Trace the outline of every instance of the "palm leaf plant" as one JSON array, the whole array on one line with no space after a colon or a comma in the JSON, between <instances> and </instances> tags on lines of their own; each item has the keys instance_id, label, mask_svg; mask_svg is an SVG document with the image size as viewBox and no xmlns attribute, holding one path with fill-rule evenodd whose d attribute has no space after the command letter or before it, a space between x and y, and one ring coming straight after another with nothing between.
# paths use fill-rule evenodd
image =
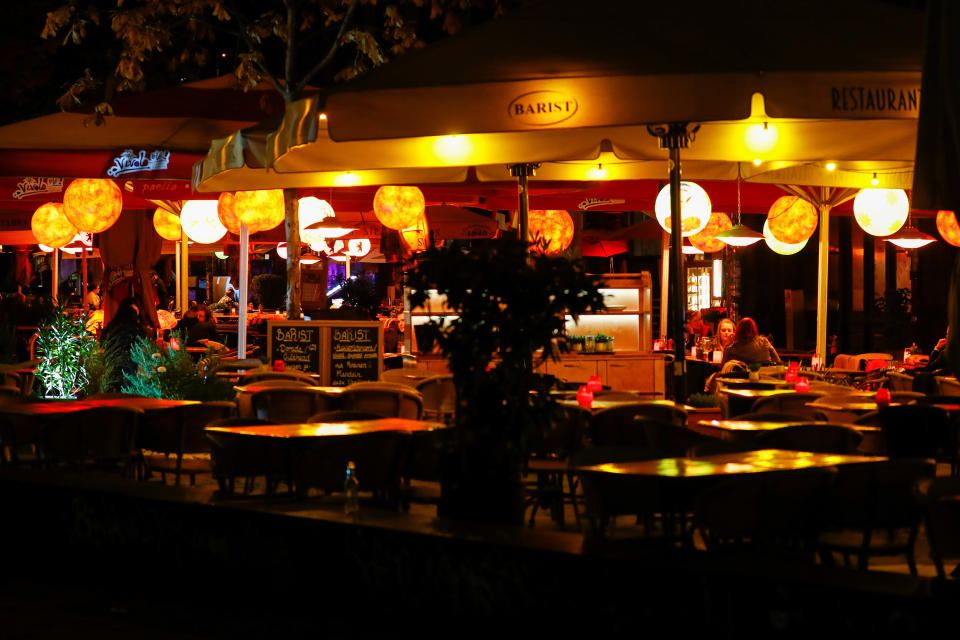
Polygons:
<instances>
[{"instance_id":1,"label":"palm leaf plant","mask_svg":"<svg viewBox=\"0 0 960 640\"><path fill-rule=\"evenodd\" d=\"M41 361L37 367L37 376L44 398L75 398L88 384L86 363L97 351L97 343L95 337L86 328L88 318L86 313L77 315L68 312L63 304L58 304L47 322L39 328L36 343L36 352Z\"/></svg>"}]
</instances>

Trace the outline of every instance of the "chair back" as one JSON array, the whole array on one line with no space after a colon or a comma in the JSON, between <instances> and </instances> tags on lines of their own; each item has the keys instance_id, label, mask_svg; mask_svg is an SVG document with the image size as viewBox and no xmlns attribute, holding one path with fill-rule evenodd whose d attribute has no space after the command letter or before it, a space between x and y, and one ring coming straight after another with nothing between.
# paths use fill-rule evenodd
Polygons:
<instances>
[{"instance_id":1,"label":"chair back","mask_svg":"<svg viewBox=\"0 0 960 640\"><path fill-rule=\"evenodd\" d=\"M821 453L852 454L856 453L863 437L858 431L848 426L824 423L813 425L797 425L787 426L764 433L755 438L753 444L762 449L780 449Z\"/></svg>"},{"instance_id":2,"label":"chair back","mask_svg":"<svg viewBox=\"0 0 960 640\"><path fill-rule=\"evenodd\" d=\"M572 454L585 446L587 434L592 416L590 411L578 406L574 407L558 406L546 432L532 434L529 443L530 457L568 460Z\"/></svg>"},{"instance_id":3,"label":"chair back","mask_svg":"<svg viewBox=\"0 0 960 640\"><path fill-rule=\"evenodd\" d=\"M66 462L74 465L86 462L116 462L131 463L137 455L136 435L139 422L144 412L139 408L114 406L110 407L97 407L48 417L43 430L42 445L44 457L51 461Z\"/></svg>"},{"instance_id":4,"label":"chair back","mask_svg":"<svg viewBox=\"0 0 960 640\"><path fill-rule=\"evenodd\" d=\"M912 391L914 378L910 375L891 370L886 373L892 392Z\"/></svg>"},{"instance_id":5,"label":"chair back","mask_svg":"<svg viewBox=\"0 0 960 640\"><path fill-rule=\"evenodd\" d=\"M878 411L880 424L887 447L887 456L892 459L913 458L936 458L941 451L950 448L950 423L948 415L944 410L934 406L923 404L906 405L883 407Z\"/></svg>"},{"instance_id":6,"label":"chair back","mask_svg":"<svg viewBox=\"0 0 960 640\"><path fill-rule=\"evenodd\" d=\"M810 420L809 416L795 413L768 411L762 411L758 412L752 412L736 416L736 420L763 422L771 422L794 423L804 422Z\"/></svg>"},{"instance_id":7,"label":"chair back","mask_svg":"<svg viewBox=\"0 0 960 640\"><path fill-rule=\"evenodd\" d=\"M847 354L837 354L834 359L832 365L833 368L838 369L852 370L857 368L854 356Z\"/></svg>"},{"instance_id":8,"label":"chair back","mask_svg":"<svg viewBox=\"0 0 960 640\"><path fill-rule=\"evenodd\" d=\"M335 422L342 422L381 419L381 416L376 414L363 412L344 410L334 410L315 414L306 421L312 423Z\"/></svg>"},{"instance_id":9,"label":"chair back","mask_svg":"<svg viewBox=\"0 0 960 640\"><path fill-rule=\"evenodd\" d=\"M308 382L302 379L284 378L278 378L274 379L259 379L254 382L248 384L254 384L259 387L309 387L314 386L313 382ZM244 377L238 381L237 386L245 385L249 383Z\"/></svg>"},{"instance_id":10,"label":"chair back","mask_svg":"<svg viewBox=\"0 0 960 640\"><path fill-rule=\"evenodd\" d=\"M936 465L933 460L916 458L857 464L839 465L836 481L827 499L826 516L831 526L867 530L916 526L921 518L922 504L916 485L919 481L935 477Z\"/></svg>"},{"instance_id":11,"label":"chair back","mask_svg":"<svg viewBox=\"0 0 960 640\"><path fill-rule=\"evenodd\" d=\"M258 369L265 367L264 363L258 359L221 359L217 364L208 370L201 370L201 374L207 377L215 374L219 372L227 372L239 374L247 370Z\"/></svg>"},{"instance_id":12,"label":"chair back","mask_svg":"<svg viewBox=\"0 0 960 640\"><path fill-rule=\"evenodd\" d=\"M822 518L821 508L826 495L835 480L835 469L821 468L774 474L758 474L724 481L702 492L698 497L694 511L694 523L708 549L747 549L806 555L811 559Z\"/></svg>"},{"instance_id":13,"label":"chair back","mask_svg":"<svg viewBox=\"0 0 960 640\"><path fill-rule=\"evenodd\" d=\"M413 419L420 419L422 414L422 397L418 391L406 385L384 382L362 382L347 386L340 396L340 405L342 409L376 414L382 417L395 417Z\"/></svg>"},{"instance_id":14,"label":"chair back","mask_svg":"<svg viewBox=\"0 0 960 640\"><path fill-rule=\"evenodd\" d=\"M661 457L686 457L696 447L704 445L727 445L716 438L701 434L670 422L665 422L637 417L635 421L636 425L642 429L645 435L648 447L661 453ZM740 450L745 449L741 444L733 448Z\"/></svg>"},{"instance_id":15,"label":"chair back","mask_svg":"<svg viewBox=\"0 0 960 640\"><path fill-rule=\"evenodd\" d=\"M434 376L426 372L421 370L406 368L395 368L393 369L384 369L380 374L379 381L384 382L402 384L413 387L417 387L419 383Z\"/></svg>"},{"instance_id":16,"label":"chair back","mask_svg":"<svg viewBox=\"0 0 960 640\"><path fill-rule=\"evenodd\" d=\"M308 386L313 386L317 384L315 379L311 375L307 373L295 370L276 371L270 370L252 370L243 374L239 379L238 384L242 386L255 383L260 384L266 381L283 381L294 384L304 384Z\"/></svg>"},{"instance_id":17,"label":"chair back","mask_svg":"<svg viewBox=\"0 0 960 640\"><path fill-rule=\"evenodd\" d=\"M960 477L937 477L930 482L926 492L927 509L926 520L926 530L930 548L930 555L933 560L940 578L946 578L943 561L945 557L960 557Z\"/></svg>"},{"instance_id":18,"label":"chair back","mask_svg":"<svg viewBox=\"0 0 960 640\"><path fill-rule=\"evenodd\" d=\"M960 382L954 377L936 376L937 392L940 395L956 397L956 396L960 396Z\"/></svg>"},{"instance_id":19,"label":"chair back","mask_svg":"<svg viewBox=\"0 0 960 640\"><path fill-rule=\"evenodd\" d=\"M900 390L896 391L891 391L891 402L906 403L915 402L926 397L926 394L918 391L906 390Z\"/></svg>"},{"instance_id":20,"label":"chair back","mask_svg":"<svg viewBox=\"0 0 960 640\"><path fill-rule=\"evenodd\" d=\"M807 420L817 420L820 412L814 408L806 406L808 402L813 402L824 394L820 392L802 392L784 393L756 399L751 408L751 412L781 412L804 416Z\"/></svg>"},{"instance_id":21,"label":"chair back","mask_svg":"<svg viewBox=\"0 0 960 640\"><path fill-rule=\"evenodd\" d=\"M453 376L448 374L433 376L422 381L416 385L416 389L422 396L423 417L428 418L439 419L448 422L454 418L456 410L457 399Z\"/></svg>"},{"instance_id":22,"label":"chair back","mask_svg":"<svg viewBox=\"0 0 960 640\"><path fill-rule=\"evenodd\" d=\"M277 423L290 423L305 422L314 414L335 409L337 401L335 396L318 389L285 386L263 389L252 394L250 398L251 407L255 417Z\"/></svg>"}]
</instances>

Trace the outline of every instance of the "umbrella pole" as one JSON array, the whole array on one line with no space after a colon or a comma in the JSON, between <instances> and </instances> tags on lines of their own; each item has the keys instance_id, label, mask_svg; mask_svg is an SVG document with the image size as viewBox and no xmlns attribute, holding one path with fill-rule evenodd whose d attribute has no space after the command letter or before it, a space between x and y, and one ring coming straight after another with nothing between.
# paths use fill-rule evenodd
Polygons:
<instances>
[{"instance_id":1,"label":"umbrella pole","mask_svg":"<svg viewBox=\"0 0 960 640\"><path fill-rule=\"evenodd\" d=\"M246 359L247 333L247 310L249 263L249 230L246 224L241 224L240 232L240 252L239 275L240 285L239 298L238 331L238 346L237 355L238 359Z\"/></svg>"},{"instance_id":2,"label":"umbrella pole","mask_svg":"<svg viewBox=\"0 0 960 640\"><path fill-rule=\"evenodd\" d=\"M186 232L181 229L181 239L179 243L180 248L179 257L178 282L181 298L177 301L183 314L189 309L189 244Z\"/></svg>"},{"instance_id":3,"label":"umbrella pole","mask_svg":"<svg viewBox=\"0 0 960 640\"><path fill-rule=\"evenodd\" d=\"M532 163L523 163L510 166L511 175L517 178L518 184L518 222L520 238L525 242L530 242L528 225L529 205L528 177L535 175L535 170L540 165Z\"/></svg>"},{"instance_id":4,"label":"umbrella pole","mask_svg":"<svg viewBox=\"0 0 960 640\"><path fill-rule=\"evenodd\" d=\"M173 244L175 244L175 261L174 265L175 273L175 310L180 311L181 309L181 297L180 258L181 248L179 240Z\"/></svg>"},{"instance_id":5,"label":"umbrella pole","mask_svg":"<svg viewBox=\"0 0 960 640\"><path fill-rule=\"evenodd\" d=\"M87 282L88 276L87 249L82 247L81 252L81 309L85 309L87 293L88 293L88 286Z\"/></svg>"},{"instance_id":6,"label":"umbrella pole","mask_svg":"<svg viewBox=\"0 0 960 640\"><path fill-rule=\"evenodd\" d=\"M52 261L51 294L53 302L58 304L59 288L60 256L59 257L60 249L55 247L52 253Z\"/></svg>"},{"instance_id":7,"label":"umbrella pole","mask_svg":"<svg viewBox=\"0 0 960 640\"><path fill-rule=\"evenodd\" d=\"M672 275L673 297L670 313L671 325L671 333L674 341L673 386L675 403L686 402L684 313L685 303L685 283L683 279L683 267L680 187L681 177L680 149L686 147L691 136L696 130L688 132L686 123L672 123L665 125L647 127L650 133L658 137L660 148L669 149L669 169L671 216L671 248L670 263Z\"/></svg>"},{"instance_id":8,"label":"umbrella pole","mask_svg":"<svg viewBox=\"0 0 960 640\"><path fill-rule=\"evenodd\" d=\"M816 348L815 354L821 364L826 367L827 323L829 248L829 216L831 205L822 202L819 206L819 246L817 303Z\"/></svg>"}]
</instances>

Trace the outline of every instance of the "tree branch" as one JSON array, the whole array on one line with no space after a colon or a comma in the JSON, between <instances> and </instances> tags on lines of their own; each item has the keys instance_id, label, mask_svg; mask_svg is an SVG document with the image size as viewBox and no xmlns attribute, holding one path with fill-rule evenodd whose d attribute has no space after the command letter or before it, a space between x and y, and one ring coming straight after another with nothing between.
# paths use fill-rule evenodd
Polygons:
<instances>
[{"instance_id":1,"label":"tree branch","mask_svg":"<svg viewBox=\"0 0 960 640\"><path fill-rule=\"evenodd\" d=\"M330 49L324 58L317 63L302 79L296 87L295 96L299 95L305 88L313 77L328 64L330 63L339 47L340 42L352 17L355 9L358 4L358 0L352 0L351 4L346 13L336 36L331 45Z\"/></svg>"},{"instance_id":2,"label":"tree branch","mask_svg":"<svg viewBox=\"0 0 960 640\"><path fill-rule=\"evenodd\" d=\"M241 37L251 53L260 53L262 56L262 50L254 41L250 35L250 24L236 7L233 2L226 2L227 10L237 21ZM260 61L255 59L254 63L263 73L274 88L279 93L284 97L285 101L290 101L286 90L279 82L275 75Z\"/></svg>"}]
</instances>

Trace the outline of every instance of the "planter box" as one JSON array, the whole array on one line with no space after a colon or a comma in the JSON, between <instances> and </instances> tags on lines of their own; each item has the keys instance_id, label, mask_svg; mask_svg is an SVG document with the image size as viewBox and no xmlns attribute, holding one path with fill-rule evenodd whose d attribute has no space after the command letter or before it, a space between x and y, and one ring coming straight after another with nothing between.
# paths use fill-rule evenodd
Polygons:
<instances>
[{"instance_id":1,"label":"planter box","mask_svg":"<svg viewBox=\"0 0 960 640\"><path fill-rule=\"evenodd\" d=\"M718 405L717 407L697 408L687 408L687 415L688 413L687 422L688 426L696 425L699 421L708 420L722 420L721 409Z\"/></svg>"}]
</instances>

